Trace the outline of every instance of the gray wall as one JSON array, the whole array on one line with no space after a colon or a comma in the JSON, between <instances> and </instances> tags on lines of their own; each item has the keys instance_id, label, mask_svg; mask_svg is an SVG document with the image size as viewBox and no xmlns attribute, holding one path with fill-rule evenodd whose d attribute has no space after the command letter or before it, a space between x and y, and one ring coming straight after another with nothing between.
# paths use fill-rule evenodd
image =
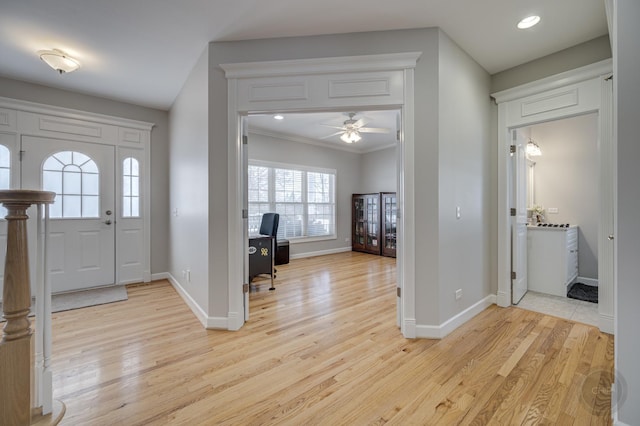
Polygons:
<instances>
[{"instance_id":1,"label":"gray wall","mask_svg":"<svg viewBox=\"0 0 640 426\"><path fill-rule=\"evenodd\" d=\"M361 173L359 179L360 184L358 192L362 193L385 192L397 192L397 158L396 147L392 147L385 149L363 154L360 157L360 163Z\"/></svg>"},{"instance_id":2,"label":"gray wall","mask_svg":"<svg viewBox=\"0 0 640 426\"><path fill-rule=\"evenodd\" d=\"M290 254L294 255L347 247L351 247L351 194L359 192L360 170L360 155L344 151L278 139L273 137L256 134L250 134L248 150L249 159L333 169L337 170L336 183L336 201L337 239L303 243L290 243Z\"/></svg>"},{"instance_id":3,"label":"gray wall","mask_svg":"<svg viewBox=\"0 0 640 426\"><path fill-rule=\"evenodd\" d=\"M208 56L206 50L198 61L173 104L169 115L170 131L170 141L169 148L171 163L169 171L170 177L170 207L172 214L170 220L170 262L168 270L195 302L207 313L209 305L209 265L208 258L209 200L208 179L209 171L208 158ZM191 278L190 282L182 271L191 270Z\"/></svg>"},{"instance_id":4,"label":"gray wall","mask_svg":"<svg viewBox=\"0 0 640 426\"><path fill-rule=\"evenodd\" d=\"M443 322L487 296L491 291L490 275L492 262L496 260L496 253L491 251L491 219L496 213L492 200L495 188L491 186L491 176L496 172L491 167L491 101L489 97L490 76L445 34L441 32L439 50L439 191L437 195L439 202L439 245L438 249L439 269L439 323ZM455 300L456 289L464 290L461 300ZM456 206L461 208L461 218L456 218ZM421 216L422 220L430 220L429 216Z\"/></svg>"},{"instance_id":5,"label":"gray wall","mask_svg":"<svg viewBox=\"0 0 640 426\"><path fill-rule=\"evenodd\" d=\"M543 155L535 158L535 203L546 208L546 220L551 223L570 223L579 225L579 277L598 279L598 255L599 189L598 171L599 167L598 156L598 117L596 113L582 116L535 125L530 128L532 138L541 148ZM548 209L554 207L559 209L557 214L548 213Z\"/></svg>"},{"instance_id":6,"label":"gray wall","mask_svg":"<svg viewBox=\"0 0 640 426\"><path fill-rule=\"evenodd\" d=\"M416 139L414 156L416 225L415 230L415 246L410 249L416 256L416 319L418 325L437 325L489 294L489 265L491 257L488 232L490 203L489 184L491 180L489 135L490 129L489 76L474 62L437 29L428 29L389 31L335 35L211 43L209 49L210 66L209 85L209 188L210 202L227 199L228 189L227 185L229 149L227 141L227 83L222 70L215 64L227 63L360 55L419 51L423 53L415 71L415 131ZM215 267L229 265L227 210L216 223L210 222L210 263L216 272L210 275L210 297L224 301L210 310L209 315L226 317L227 305L228 269ZM440 259L440 225L439 193L456 190L451 185L471 183L455 201L464 205L467 223L464 235L446 235L447 240L441 242L452 254ZM454 255L456 247L470 254L469 246L474 248L473 259L463 276L447 277L457 281L446 283L446 289L463 286L466 290L463 300L440 310L438 296L440 284L439 265L459 269L459 263L467 260ZM444 143L472 151L458 162L455 158L444 158L441 167L439 148ZM438 107L440 95L461 96L462 120L456 106ZM440 184L440 173L446 173L448 167L463 175L461 183L450 177ZM442 78L452 87L438 91L440 73L450 72L457 77ZM447 201L445 209L456 208ZM445 66L439 67L440 60L445 61ZM444 55L438 55L441 47Z\"/></svg>"},{"instance_id":7,"label":"gray wall","mask_svg":"<svg viewBox=\"0 0 640 426\"><path fill-rule=\"evenodd\" d=\"M164 111L67 91L48 87L36 84L0 77L0 96L10 98L67 108L154 123L151 133L151 162L150 166L151 180L151 192L150 196L151 210L151 273L167 272L168 268L168 257L169 242L168 238L169 204L169 176L167 171L169 166L168 143L169 139L168 122L168 113Z\"/></svg>"},{"instance_id":8,"label":"gray wall","mask_svg":"<svg viewBox=\"0 0 640 426\"><path fill-rule=\"evenodd\" d=\"M617 8L614 19L617 23L614 38L614 88L617 117L616 116L618 151L617 156L618 175L616 250L617 254L617 295L616 368L620 378L626 381L628 386L625 402L617 407L619 420L629 425L640 425L640 370L638 363L640 356L640 343L637 327L640 322L640 310L638 306L640 299L640 223L639 219L640 205L640 145L639 141L640 129L640 56L638 48L640 37L640 3L636 0L616 0Z\"/></svg>"},{"instance_id":9,"label":"gray wall","mask_svg":"<svg viewBox=\"0 0 640 426\"><path fill-rule=\"evenodd\" d=\"M571 70L603 60L611 58L611 46L609 37L605 35L549 55L518 66L492 75L491 78L491 93L496 92L510 88L556 74Z\"/></svg>"}]
</instances>

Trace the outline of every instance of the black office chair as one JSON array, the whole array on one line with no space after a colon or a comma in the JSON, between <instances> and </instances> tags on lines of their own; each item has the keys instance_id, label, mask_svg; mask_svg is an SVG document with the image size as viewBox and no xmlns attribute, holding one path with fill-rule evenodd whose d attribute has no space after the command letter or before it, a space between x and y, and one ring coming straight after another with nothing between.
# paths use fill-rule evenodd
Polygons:
<instances>
[{"instance_id":1,"label":"black office chair","mask_svg":"<svg viewBox=\"0 0 640 426\"><path fill-rule=\"evenodd\" d=\"M274 237L274 244L272 256L275 261L278 246L277 239L277 234L279 223L279 213L264 213L262 217L259 232L260 235L270 236ZM277 270L274 266L274 273L273 277L275 280ZM270 290L274 290L273 286Z\"/></svg>"},{"instance_id":2,"label":"black office chair","mask_svg":"<svg viewBox=\"0 0 640 426\"><path fill-rule=\"evenodd\" d=\"M264 213L261 220L261 226L260 224L259 234L269 236L276 237L279 224L279 213Z\"/></svg>"}]
</instances>

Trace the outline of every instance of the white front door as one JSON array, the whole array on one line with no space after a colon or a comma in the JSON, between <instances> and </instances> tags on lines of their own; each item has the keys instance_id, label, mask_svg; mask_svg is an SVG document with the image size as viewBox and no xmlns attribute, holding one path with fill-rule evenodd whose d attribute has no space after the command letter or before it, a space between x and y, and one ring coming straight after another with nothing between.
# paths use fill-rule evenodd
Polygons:
<instances>
[{"instance_id":1,"label":"white front door","mask_svg":"<svg viewBox=\"0 0 640 426\"><path fill-rule=\"evenodd\" d=\"M515 152L512 153L512 189L511 194L512 206L515 210L515 215L512 216L512 303L517 304L528 290L527 281L527 213L526 204L527 196L526 175L527 171L526 158L526 141L521 131L517 130L512 130L512 145L515 146Z\"/></svg>"},{"instance_id":2,"label":"white front door","mask_svg":"<svg viewBox=\"0 0 640 426\"><path fill-rule=\"evenodd\" d=\"M58 194L50 210L50 265L52 292L61 292L114 284L115 280L115 231L114 146L86 143L39 137L23 136L21 143L22 156L21 169L22 188L54 191Z\"/></svg>"}]
</instances>

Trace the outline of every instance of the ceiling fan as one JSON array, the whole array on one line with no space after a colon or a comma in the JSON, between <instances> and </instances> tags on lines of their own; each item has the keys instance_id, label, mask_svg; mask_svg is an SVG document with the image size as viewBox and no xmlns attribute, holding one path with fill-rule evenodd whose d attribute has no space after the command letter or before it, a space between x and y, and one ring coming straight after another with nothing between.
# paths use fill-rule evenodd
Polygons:
<instances>
[{"instance_id":1,"label":"ceiling fan","mask_svg":"<svg viewBox=\"0 0 640 426\"><path fill-rule=\"evenodd\" d=\"M354 143L360 141L362 138L361 133L389 133L391 129L383 128L363 127L368 122L363 118L356 120L355 117L357 113L351 111L348 115L348 119L344 121L343 126L337 126L326 124L320 124L323 126L340 130L324 137L321 139L326 139L337 135L341 135L340 138L344 143Z\"/></svg>"}]
</instances>

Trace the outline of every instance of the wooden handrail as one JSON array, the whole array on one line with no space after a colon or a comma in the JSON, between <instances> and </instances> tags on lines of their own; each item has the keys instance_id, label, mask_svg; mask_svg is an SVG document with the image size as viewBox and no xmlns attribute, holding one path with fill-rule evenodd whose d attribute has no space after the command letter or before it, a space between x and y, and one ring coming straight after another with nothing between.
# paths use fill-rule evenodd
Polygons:
<instances>
[{"instance_id":1,"label":"wooden handrail","mask_svg":"<svg viewBox=\"0 0 640 426\"><path fill-rule=\"evenodd\" d=\"M7 244L3 296L3 315L6 320L0 345L0 370L2 378L0 382L0 424L10 426L30 425L31 421L31 376L32 371L31 330L28 315L30 311L31 301L27 236L27 209L34 204L51 204L56 196L53 192L25 190L0 190L0 201L7 210Z\"/></svg>"}]
</instances>

